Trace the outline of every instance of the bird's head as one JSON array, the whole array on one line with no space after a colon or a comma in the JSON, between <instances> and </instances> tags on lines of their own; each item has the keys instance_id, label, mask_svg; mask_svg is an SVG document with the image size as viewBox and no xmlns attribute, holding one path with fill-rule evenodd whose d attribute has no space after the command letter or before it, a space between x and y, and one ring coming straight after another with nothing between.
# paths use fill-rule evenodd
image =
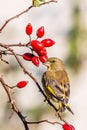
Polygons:
<instances>
[{"instance_id":1,"label":"bird's head","mask_svg":"<svg viewBox=\"0 0 87 130\"><path fill-rule=\"evenodd\" d=\"M65 68L63 63L60 59L55 57L52 57L48 59L44 64L46 67L47 65L48 70L64 70Z\"/></svg>"}]
</instances>

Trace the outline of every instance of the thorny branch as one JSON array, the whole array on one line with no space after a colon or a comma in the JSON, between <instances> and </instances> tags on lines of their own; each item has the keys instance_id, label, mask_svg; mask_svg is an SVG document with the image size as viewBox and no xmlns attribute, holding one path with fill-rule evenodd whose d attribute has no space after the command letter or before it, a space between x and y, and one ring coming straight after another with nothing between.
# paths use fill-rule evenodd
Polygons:
<instances>
[{"instance_id":1,"label":"thorny branch","mask_svg":"<svg viewBox=\"0 0 87 130\"><path fill-rule=\"evenodd\" d=\"M12 89L10 88L9 87L5 82L2 77L0 77L0 81L6 92L8 96L9 100L9 101L11 104L13 111L15 111L23 123L25 130L29 130L28 124L25 119L25 118L18 109L18 108L14 99L12 95Z\"/></svg>"},{"instance_id":2,"label":"thorny branch","mask_svg":"<svg viewBox=\"0 0 87 130\"><path fill-rule=\"evenodd\" d=\"M11 104L13 111L15 111L23 123L25 128L25 130L29 130L29 128L28 124L39 124L44 122L47 123L54 125L56 124L63 125L61 123L57 122L52 122L47 120L43 120L30 122L26 121L26 119L19 110L13 97L12 93L13 93L11 88L6 84L3 78L4 77L0 77L0 81L6 92L8 96L9 100L9 101Z\"/></svg>"},{"instance_id":3,"label":"thorny branch","mask_svg":"<svg viewBox=\"0 0 87 130\"><path fill-rule=\"evenodd\" d=\"M18 14L12 17L5 21L5 22L0 29L0 32L2 32L2 31L6 26L8 23L17 18L26 13L35 6L32 5L30 6L26 9ZM58 1L54 0L49 0L49 1L41 3L40 6L51 3L53 2L53 3Z\"/></svg>"}]
</instances>

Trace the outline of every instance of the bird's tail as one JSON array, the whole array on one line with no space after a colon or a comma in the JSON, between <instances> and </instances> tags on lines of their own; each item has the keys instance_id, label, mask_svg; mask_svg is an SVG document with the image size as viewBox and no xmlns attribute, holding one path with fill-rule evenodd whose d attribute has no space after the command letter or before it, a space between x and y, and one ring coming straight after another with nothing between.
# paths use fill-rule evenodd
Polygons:
<instances>
[{"instance_id":1,"label":"bird's tail","mask_svg":"<svg viewBox=\"0 0 87 130\"><path fill-rule=\"evenodd\" d=\"M70 112L74 115L73 111L71 109L68 104L65 104L65 106L69 112Z\"/></svg>"},{"instance_id":2,"label":"bird's tail","mask_svg":"<svg viewBox=\"0 0 87 130\"><path fill-rule=\"evenodd\" d=\"M72 110L71 109L68 104L65 104L61 102L58 102L59 107L58 111L61 112L65 111L66 107L67 109L67 110L73 114L74 114Z\"/></svg>"}]
</instances>

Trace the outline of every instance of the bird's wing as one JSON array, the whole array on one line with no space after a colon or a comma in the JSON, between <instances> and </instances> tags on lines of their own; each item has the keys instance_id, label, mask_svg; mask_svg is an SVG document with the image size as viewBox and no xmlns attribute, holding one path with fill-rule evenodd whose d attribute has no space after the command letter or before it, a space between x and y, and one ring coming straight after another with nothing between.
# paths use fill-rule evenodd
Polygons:
<instances>
[{"instance_id":1,"label":"bird's wing","mask_svg":"<svg viewBox=\"0 0 87 130\"><path fill-rule=\"evenodd\" d=\"M70 91L69 87L69 83L68 78L66 72L60 71L56 71L55 73L50 71L44 74L46 74L45 78L46 76L46 80L45 85L48 90L53 97L60 101L64 101L62 100L63 98L63 96L65 96L69 97Z\"/></svg>"}]
</instances>

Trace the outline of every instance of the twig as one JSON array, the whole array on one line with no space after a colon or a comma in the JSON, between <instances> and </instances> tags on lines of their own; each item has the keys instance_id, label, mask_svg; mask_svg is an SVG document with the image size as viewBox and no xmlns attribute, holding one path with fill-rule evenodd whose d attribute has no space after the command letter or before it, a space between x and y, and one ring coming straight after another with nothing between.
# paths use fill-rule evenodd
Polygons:
<instances>
[{"instance_id":1,"label":"twig","mask_svg":"<svg viewBox=\"0 0 87 130\"><path fill-rule=\"evenodd\" d=\"M27 45L25 44L19 43L17 44L7 44L9 45L5 44L5 45L9 47L27 47ZM2 42L2 44L3 44L3 43Z\"/></svg>"},{"instance_id":2,"label":"twig","mask_svg":"<svg viewBox=\"0 0 87 130\"><path fill-rule=\"evenodd\" d=\"M46 120L40 120L40 121L28 122L26 123L31 124L39 124L45 122L43 123L48 123L53 125L57 124L62 125L61 123L57 122L53 122Z\"/></svg>"},{"instance_id":3,"label":"twig","mask_svg":"<svg viewBox=\"0 0 87 130\"><path fill-rule=\"evenodd\" d=\"M13 54L8 52L8 50L0 50L0 60L2 57L2 55L13 55ZM17 56L21 56L23 55L19 54L16 53ZM6 46L7 46L7 45L6 44Z\"/></svg>"},{"instance_id":4,"label":"twig","mask_svg":"<svg viewBox=\"0 0 87 130\"><path fill-rule=\"evenodd\" d=\"M0 34L4 28L5 28L8 23L17 18L26 13L32 8L35 6L30 5L32 6L30 6L26 9L18 14L12 17L7 20L6 21L2 26L0 29ZM41 4L40 5L40 6L54 2L58 2L55 0L56 1L52 0L48 0L50 1L44 2Z\"/></svg>"},{"instance_id":5,"label":"twig","mask_svg":"<svg viewBox=\"0 0 87 130\"><path fill-rule=\"evenodd\" d=\"M6 92L8 96L9 100L9 101L11 104L12 108L17 114L23 123L25 130L29 130L29 127L25 119L25 118L20 111L19 111L14 99L13 100L12 91L11 90L13 89L9 88L9 87L5 82L2 77L0 77L0 81Z\"/></svg>"}]
</instances>

